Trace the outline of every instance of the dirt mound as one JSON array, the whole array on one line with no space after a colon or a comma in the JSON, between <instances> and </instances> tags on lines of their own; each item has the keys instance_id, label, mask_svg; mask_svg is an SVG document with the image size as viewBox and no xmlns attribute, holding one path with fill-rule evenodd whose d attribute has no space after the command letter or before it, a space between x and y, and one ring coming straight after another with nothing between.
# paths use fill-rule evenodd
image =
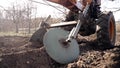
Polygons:
<instances>
[{"instance_id":1,"label":"dirt mound","mask_svg":"<svg viewBox=\"0 0 120 68\"><path fill-rule=\"evenodd\" d=\"M50 64L49 64L51 61L49 57L47 57L48 55L46 53L44 48L40 48L40 49L31 50L25 51L21 51L17 53L8 54L6 55L2 55L1 58L0 68L50 68Z\"/></svg>"},{"instance_id":2,"label":"dirt mound","mask_svg":"<svg viewBox=\"0 0 120 68\"><path fill-rule=\"evenodd\" d=\"M79 41L80 47L79 45L80 51L80 55L78 59L71 63L63 65L60 64L51 59L46 52L44 46L36 43L30 43L28 42L29 38L25 37L21 37L17 36L13 37L5 36L7 37L0 37L0 68L119 68L120 62L120 35L117 35L117 40L115 48L106 50L103 51L98 48L97 45L94 41L90 40L92 38L85 38Z\"/></svg>"}]
</instances>

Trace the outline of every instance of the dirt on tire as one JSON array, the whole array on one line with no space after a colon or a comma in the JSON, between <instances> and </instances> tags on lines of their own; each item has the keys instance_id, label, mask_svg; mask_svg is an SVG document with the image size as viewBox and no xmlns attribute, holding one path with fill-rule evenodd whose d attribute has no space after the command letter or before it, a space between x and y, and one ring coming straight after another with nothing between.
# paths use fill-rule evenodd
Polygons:
<instances>
[{"instance_id":1,"label":"dirt on tire","mask_svg":"<svg viewBox=\"0 0 120 68\"><path fill-rule=\"evenodd\" d=\"M47 54L44 46L36 43L31 43L27 41L29 41L29 37L12 36L8 36L0 37L0 68L119 68L120 66L120 34L117 34L117 39L115 47L111 49L104 50L104 51L98 48L97 44L94 39L96 37L84 37L84 38L80 36L78 41L79 41L80 54L78 59L71 63L67 64L60 64L51 59L48 54Z\"/></svg>"}]
</instances>

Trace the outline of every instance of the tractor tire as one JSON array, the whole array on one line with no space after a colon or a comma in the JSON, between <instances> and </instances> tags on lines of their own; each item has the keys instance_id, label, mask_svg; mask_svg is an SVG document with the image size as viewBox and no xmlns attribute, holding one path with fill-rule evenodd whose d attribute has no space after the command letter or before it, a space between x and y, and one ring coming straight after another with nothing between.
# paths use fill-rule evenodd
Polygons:
<instances>
[{"instance_id":1,"label":"tractor tire","mask_svg":"<svg viewBox=\"0 0 120 68\"><path fill-rule=\"evenodd\" d=\"M99 23L97 24L99 28L97 32L97 43L100 49L104 50L113 48L115 44L116 38L116 26L114 17L112 12L108 12L107 14L102 14L101 17L98 18Z\"/></svg>"}]
</instances>

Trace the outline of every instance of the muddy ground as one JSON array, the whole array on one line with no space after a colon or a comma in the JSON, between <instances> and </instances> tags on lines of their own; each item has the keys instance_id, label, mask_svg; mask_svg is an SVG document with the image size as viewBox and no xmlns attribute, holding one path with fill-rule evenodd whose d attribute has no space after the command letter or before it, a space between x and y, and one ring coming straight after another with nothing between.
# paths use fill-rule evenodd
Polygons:
<instances>
[{"instance_id":1,"label":"muddy ground","mask_svg":"<svg viewBox=\"0 0 120 68\"><path fill-rule=\"evenodd\" d=\"M104 50L100 50L96 43L95 44L93 40L90 40L94 38L88 37L84 38L80 38L79 42L80 52L81 52L78 59L71 63L63 65L56 62L49 57L45 50L44 46L36 44L35 44L28 42L29 38L29 37L12 36L8 36L0 37L0 68L120 68L120 34L117 34L117 38L115 47L112 49Z\"/></svg>"}]
</instances>

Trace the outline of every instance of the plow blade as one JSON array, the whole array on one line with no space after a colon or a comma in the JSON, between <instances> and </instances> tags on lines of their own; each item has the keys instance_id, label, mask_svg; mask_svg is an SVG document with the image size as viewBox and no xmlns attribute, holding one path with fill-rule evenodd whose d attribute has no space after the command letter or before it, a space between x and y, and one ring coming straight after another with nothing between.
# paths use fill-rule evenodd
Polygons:
<instances>
[{"instance_id":1,"label":"plow blade","mask_svg":"<svg viewBox=\"0 0 120 68\"><path fill-rule=\"evenodd\" d=\"M43 38L45 34L47 31L47 29L45 28L39 28L32 36L30 39L30 42L37 42L41 44L43 43Z\"/></svg>"},{"instance_id":2,"label":"plow blade","mask_svg":"<svg viewBox=\"0 0 120 68\"><path fill-rule=\"evenodd\" d=\"M40 23L39 28L36 32L35 30L35 34L34 32L33 35L31 37L29 41L35 43L33 42L43 44L43 38L44 36L47 31L47 27L49 27L49 24L45 23L50 19L51 16L49 15L45 20Z\"/></svg>"},{"instance_id":3,"label":"plow blade","mask_svg":"<svg viewBox=\"0 0 120 68\"><path fill-rule=\"evenodd\" d=\"M43 43L45 46L47 52L50 57L57 62L62 64L66 64L72 62L74 62L79 56L79 46L76 40L74 39L70 40L72 41L66 44L64 43L65 39L67 39L68 34L69 36L69 32L59 28L52 28L48 30L44 36Z\"/></svg>"}]
</instances>

